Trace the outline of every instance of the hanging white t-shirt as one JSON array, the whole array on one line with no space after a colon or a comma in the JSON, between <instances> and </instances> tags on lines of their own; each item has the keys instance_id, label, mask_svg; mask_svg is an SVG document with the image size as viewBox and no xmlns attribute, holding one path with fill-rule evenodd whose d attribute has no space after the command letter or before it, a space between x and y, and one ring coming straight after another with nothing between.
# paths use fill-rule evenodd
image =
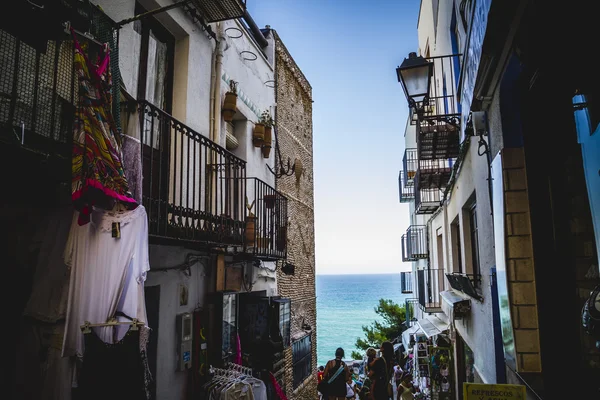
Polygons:
<instances>
[{"instance_id":1,"label":"hanging white t-shirt","mask_svg":"<svg viewBox=\"0 0 600 400\"><path fill-rule=\"evenodd\" d=\"M63 356L83 356L84 350L83 334L79 327L87 321L94 323L104 323L118 311L132 318L136 318L143 322L147 322L144 293L144 283L149 266L148 251L148 223L145 208L140 205L135 210L118 212L97 210L92 211L91 222L80 227L78 223L78 212L74 213L71 229L65 250L65 263L70 266L70 281L63 351ZM93 328L95 332L104 342L111 343L122 338L130 326L124 325L117 327L101 327ZM120 223L120 238L113 237L112 232L113 223ZM126 317L118 317L119 320L127 321Z\"/></svg>"}]
</instances>

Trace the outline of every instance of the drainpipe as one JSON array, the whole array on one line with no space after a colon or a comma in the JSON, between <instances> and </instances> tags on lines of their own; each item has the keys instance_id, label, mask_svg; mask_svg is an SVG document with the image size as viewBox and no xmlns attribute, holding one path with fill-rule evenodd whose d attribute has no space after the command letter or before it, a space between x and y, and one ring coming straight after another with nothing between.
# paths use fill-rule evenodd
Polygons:
<instances>
[{"instance_id":1,"label":"drainpipe","mask_svg":"<svg viewBox=\"0 0 600 400\"><path fill-rule=\"evenodd\" d=\"M244 21L245 20L249 27L255 39L259 45L263 48L268 46L268 42L247 10L245 10L243 17Z\"/></svg>"},{"instance_id":2,"label":"drainpipe","mask_svg":"<svg viewBox=\"0 0 600 400\"><path fill-rule=\"evenodd\" d=\"M223 47L226 43L224 37L224 31L222 23L217 23L217 37L214 58L213 81L212 104L211 126L210 139L215 143L220 144L220 130L221 108L221 98L220 94L221 88L222 64L223 52Z\"/></svg>"}]
</instances>

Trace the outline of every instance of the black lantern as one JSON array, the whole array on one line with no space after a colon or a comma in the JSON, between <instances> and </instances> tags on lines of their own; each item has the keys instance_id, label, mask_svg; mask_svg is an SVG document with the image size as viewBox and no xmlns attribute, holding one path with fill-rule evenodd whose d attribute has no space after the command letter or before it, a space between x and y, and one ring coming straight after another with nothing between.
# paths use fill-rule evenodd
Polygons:
<instances>
[{"instance_id":1,"label":"black lantern","mask_svg":"<svg viewBox=\"0 0 600 400\"><path fill-rule=\"evenodd\" d=\"M414 107L417 112L422 111L422 106L428 104L431 81L433 74L433 63L427 60L421 56L417 56L416 52L410 52L408 58L404 59L403 63L396 69L398 80L402 85L408 102L410 107Z\"/></svg>"}]
</instances>

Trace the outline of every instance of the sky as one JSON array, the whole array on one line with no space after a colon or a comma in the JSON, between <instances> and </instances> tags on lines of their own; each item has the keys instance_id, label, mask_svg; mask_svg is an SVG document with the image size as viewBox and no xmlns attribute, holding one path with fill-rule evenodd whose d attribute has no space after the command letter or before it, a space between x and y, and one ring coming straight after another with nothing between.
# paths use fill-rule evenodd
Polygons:
<instances>
[{"instance_id":1,"label":"sky","mask_svg":"<svg viewBox=\"0 0 600 400\"><path fill-rule=\"evenodd\" d=\"M404 152L404 133L408 112L407 104L394 70L411 51L417 51L417 22L420 0L247 0L248 10L259 27L269 25L276 30L313 88L313 114L316 274L392 273L410 269L410 264L401 261L401 236L409 224L408 205L399 203L398 178Z\"/></svg>"}]
</instances>

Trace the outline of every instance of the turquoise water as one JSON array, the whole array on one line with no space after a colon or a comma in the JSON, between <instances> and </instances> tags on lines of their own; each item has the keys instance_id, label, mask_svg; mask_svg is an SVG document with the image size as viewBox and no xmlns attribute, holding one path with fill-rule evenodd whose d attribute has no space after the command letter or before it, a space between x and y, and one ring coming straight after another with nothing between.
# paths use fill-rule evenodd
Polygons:
<instances>
[{"instance_id":1,"label":"turquoise water","mask_svg":"<svg viewBox=\"0 0 600 400\"><path fill-rule=\"evenodd\" d=\"M394 274L360 275L317 275L316 280L317 304L317 353L318 365L324 365L328 360L333 358L337 347L341 347L345 350L346 358L350 359L352 350L356 350L355 343L358 337L364 337L361 326L369 325L375 320L379 318L374 309L377 305L380 298L390 299L399 304L403 305L405 299L412 295L401 294L400 283L400 273Z\"/></svg>"}]
</instances>

